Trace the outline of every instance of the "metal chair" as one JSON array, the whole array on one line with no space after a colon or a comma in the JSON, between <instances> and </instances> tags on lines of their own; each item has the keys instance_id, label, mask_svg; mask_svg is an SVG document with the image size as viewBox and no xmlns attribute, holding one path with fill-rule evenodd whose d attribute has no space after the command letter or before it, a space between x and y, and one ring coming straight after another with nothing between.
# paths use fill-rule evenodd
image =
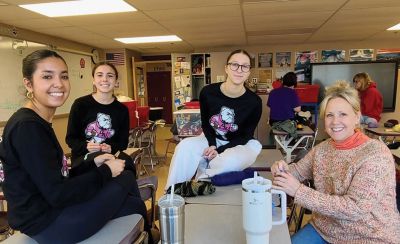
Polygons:
<instances>
[{"instance_id":1,"label":"metal chair","mask_svg":"<svg viewBox=\"0 0 400 244\"><path fill-rule=\"evenodd\" d=\"M139 146L141 148L144 150L144 154L148 153L147 154L150 160L151 168L152 166L152 171L154 171L154 165L153 161L154 157L158 157L158 156L156 152L156 136L157 128L160 127L164 127L165 125L165 120L159 119L161 120L157 120L151 124L148 130L142 130Z\"/></svg>"},{"instance_id":2,"label":"metal chair","mask_svg":"<svg viewBox=\"0 0 400 244\"><path fill-rule=\"evenodd\" d=\"M171 144L175 144L175 146L182 140L176 136L171 137L173 138L166 139L167 143L166 150L164 154L164 160L166 163L168 153L169 154L173 154L174 152L174 151L169 149L169 148Z\"/></svg>"},{"instance_id":3,"label":"metal chair","mask_svg":"<svg viewBox=\"0 0 400 244\"><path fill-rule=\"evenodd\" d=\"M0 207L0 241L3 241L9 237L14 233L14 231L9 225L7 216L7 212L5 209L5 204L6 200L3 194L1 192L0 199L1 204Z\"/></svg>"},{"instance_id":4,"label":"metal chair","mask_svg":"<svg viewBox=\"0 0 400 244\"><path fill-rule=\"evenodd\" d=\"M148 212L150 216L148 216L148 218L152 228L156 227L155 226L156 212L156 193L158 186L158 177L156 176L148 176L150 177L139 178L137 181L142 200L145 201L150 201L151 207Z\"/></svg>"}]
</instances>

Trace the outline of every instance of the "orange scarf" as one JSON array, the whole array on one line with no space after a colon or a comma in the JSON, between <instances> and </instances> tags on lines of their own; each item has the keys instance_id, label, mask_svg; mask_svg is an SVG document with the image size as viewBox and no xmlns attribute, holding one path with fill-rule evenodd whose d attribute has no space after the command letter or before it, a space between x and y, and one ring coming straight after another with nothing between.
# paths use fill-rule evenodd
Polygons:
<instances>
[{"instance_id":1,"label":"orange scarf","mask_svg":"<svg viewBox=\"0 0 400 244\"><path fill-rule=\"evenodd\" d=\"M355 130L355 132L353 135L346 139L342 142L336 142L333 140L332 139L332 143L336 149L343 150L351 149L361 145L366 142L369 138L369 137L364 134L360 131L359 130Z\"/></svg>"}]
</instances>

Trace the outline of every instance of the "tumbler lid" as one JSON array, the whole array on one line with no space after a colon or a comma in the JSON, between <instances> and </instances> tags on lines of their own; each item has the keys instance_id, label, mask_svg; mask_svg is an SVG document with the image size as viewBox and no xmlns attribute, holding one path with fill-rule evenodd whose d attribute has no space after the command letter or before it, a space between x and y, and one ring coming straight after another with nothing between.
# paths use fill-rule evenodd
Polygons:
<instances>
[{"instance_id":1,"label":"tumbler lid","mask_svg":"<svg viewBox=\"0 0 400 244\"><path fill-rule=\"evenodd\" d=\"M243 191L256 193L259 192L266 192L270 190L272 186L272 182L269 180L259 176L256 178L252 178L246 179L242 181L242 187Z\"/></svg>"}]
</instances>

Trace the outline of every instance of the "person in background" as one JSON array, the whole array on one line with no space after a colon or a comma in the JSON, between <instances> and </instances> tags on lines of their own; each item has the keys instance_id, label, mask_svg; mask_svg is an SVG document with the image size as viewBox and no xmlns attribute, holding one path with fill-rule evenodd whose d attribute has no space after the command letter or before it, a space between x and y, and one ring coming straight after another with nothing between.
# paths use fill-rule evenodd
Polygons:
<instances>
[{"instance_id":1,"label":"person in background","mask_svg":"<svg viewBox=\"0 0 400 244\"><path fill-rule=\"evenodd\" d=\"M23 82L27 91L26 95L28 99L25 105L12 115L4 129L3 140L0 146L0 157L3 162L5 177L3 188L8 207L8 222L13 229L18 230L33 238L39 243L77 243L93 235L105 225L110 219L137 213L142 215L146 223L146 231L151 230L146 220L146 207L140 196L138 187L132 172L124 170L124 160L116 159L110 154L105 154L95 157L90 157L78 166L69 170L66 158L53 130L52 123L56 109L64 104L70 92L70 86L67 65L63 58L54 51L46 50L37 50L23 59Z\"/></svg>"},{"instance_id":2,"label":"person in background","mask_svg":"<svg viewBox=\"0 0 400 244\"><path fill-rule=\"evenodd\" d=\"M118 78L118 74L117 70L113 64L106 62L100 62L92 69L93 83L95 89L94 93L76 99L72 105L69 117L66 138L66 142L71 149L71 159L73 167L80 162L85 155L92 153L100 154L103 153L110 153L114 154L120 150L119 158L126 160L126 167L136 173L131 157L121 152L127 148L129 135L129 113L127 107L118 101L114 95L114 89Z\"/></svg>"},{"instance_id":3,"label":"person in background","mask_svg":"<svg viewBox=\"0 0 400 244\"><path fill-rule=\"evenodd\" d=\"M191 180L196 173L195 179L201 179L208 178L221 173L242 170L253 164L261 150L262 146L257 140L253 139L253 134L261 116L262 108L262 103L260 98L253 92L244 87L244 83L249 77L251 68L250 61L250 56L245 50L236 50L229 55L225 67L227 78L225 82L211 84L204 87L200 94L200 109L203 134L199 136L184 139L177 146L171 161L168 178L165 189L168 189L171 185Z\"/></svg>"},{"instance_id":4,"label":"person in background","mask_svg":"<svg viewBox=\"0 0 400 244\"><path fill-rule=\"evenodd\" d=\"M395 165L393 157L386 145L378 140L369 138L358 129L361 115L360 110L360 103L357 91L344 81L340 81L327 89L325 97L320 106L320 115L324 118L325 130L330 137L316 146L302 159L298 162L290 165L281 160L274 163L271 168L273 176L273 188L285 191L289 195L294 197L295 203L312 211L313 215L310 222L292 237L292 244L306 243L399 243L400 237L400 216L396 207L395 176ZM307 180L314 180L315 190L300 183Z\"/></svg>"},{"instance_id":5,"label":"person in background","mask_svg":"<svg viewBox=\"0 0 400 244\"><path fill-rule=\"evenodd\" d=\"M353 79L354 87L358 90L361 102L361 112L362 116L361 119L361 123L373 128L378 127L378 123L381 117L380 116L382 112L383 108L383 99L381 94L376 87L376 83L372 81L368 74L363 72L364 73L359 73L355 75Z\"/></svg>"},{"instance_id":6,"label":"person in background","mask_svg":"<svg viewBox=\"0 0 400 244\"><path fill-rule=\"evenodd\" d=\"M301 110L300 101L298 96L294 89L297 84L297 78L295 72L289 72L285 74L282 80L282 86L271 91L268 98L267 105L270 109L270 114L269 123L271 126L275 123L287 120L294 120L295 116L295 112L300 112Z\"/></svg>"}]
</instances>

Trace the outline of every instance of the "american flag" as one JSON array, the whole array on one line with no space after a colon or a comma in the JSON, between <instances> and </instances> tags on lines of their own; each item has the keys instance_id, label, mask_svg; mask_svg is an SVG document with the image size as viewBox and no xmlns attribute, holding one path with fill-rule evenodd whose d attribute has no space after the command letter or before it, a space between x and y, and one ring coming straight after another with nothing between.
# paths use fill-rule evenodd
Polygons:
<instances>
[{"instance_id":1,"label":"american flag","mask_svg":"<svg viewBox=\"0 0 400 244\"><path fill-rule=\"evenodd\" d=\"M125 58L124 53L120 52L116 53L106 53L106 61L111 63L115 65L124 65L125 63Z\"/></svg>"}]
</instances>

